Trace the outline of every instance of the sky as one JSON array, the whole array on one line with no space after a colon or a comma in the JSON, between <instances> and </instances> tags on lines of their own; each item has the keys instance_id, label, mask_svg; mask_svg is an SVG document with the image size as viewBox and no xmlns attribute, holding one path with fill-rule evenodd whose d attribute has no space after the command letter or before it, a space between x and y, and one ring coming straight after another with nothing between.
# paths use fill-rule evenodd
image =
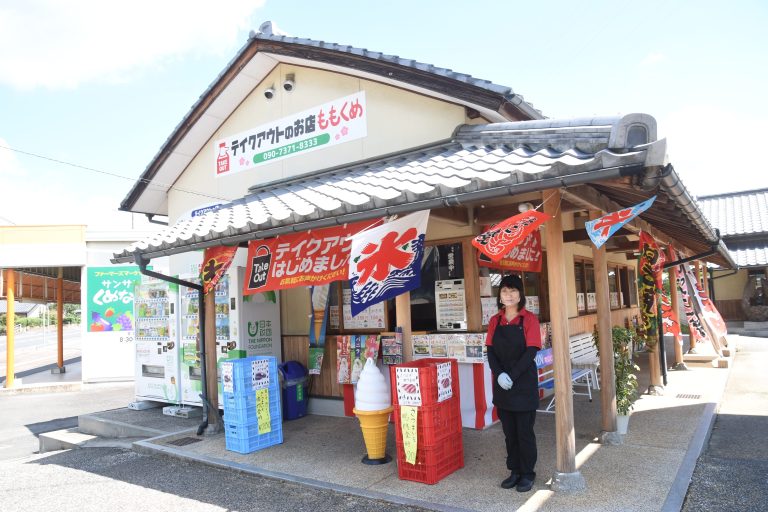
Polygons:
<instances>
[{"instance_id":1,"label":"sky","mask_svg":"<svg viewBox=\"0 0 768 512\"><path fill-rule=\"evenodd\" d=\"M668 157L688 189L697 196L768 187L768 170L759 156L766 141L768 112L768 2L743 0L730 2L650 0L641 3L620 1L392 0L387 2L270 0L178 0L118 2L83 0L0 0L0 225L79 223L95 228L149 228L143 216L117 211L118 205L187 112L263 21L271 20L289 35L355 46L432 64L513 88L550 119L644 112L657 118L660 136L668 139Z\"/></svg>"}]
</instances>

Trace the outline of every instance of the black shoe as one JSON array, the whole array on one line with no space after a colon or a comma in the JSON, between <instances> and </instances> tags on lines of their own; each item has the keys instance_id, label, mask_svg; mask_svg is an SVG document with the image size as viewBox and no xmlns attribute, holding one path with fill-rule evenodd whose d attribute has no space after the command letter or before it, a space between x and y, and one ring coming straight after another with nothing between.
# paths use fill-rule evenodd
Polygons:
<instances>
[{"instance_id":1,"label":"black shoe","mask_svg":"<svg viewBox=\"0 0 768 512\"><path fill-rule=\"evenodd\" d=\"M527 492L531 490L535 482L531 479L526 478L522 477L518 482L516 488L517 492Z\"/></svg>"},{"instance_id":2,"label":"black shoe","mask_svg":"<svg viewBox=\"0 0 768 512\"><path fill-rule=\"evenodd\" d=\"M516 486L520 480L520 475L514 472L512 472L509 477L502 481L501 487L505 489L510 489Z\"/></svg>"}]
</instances>

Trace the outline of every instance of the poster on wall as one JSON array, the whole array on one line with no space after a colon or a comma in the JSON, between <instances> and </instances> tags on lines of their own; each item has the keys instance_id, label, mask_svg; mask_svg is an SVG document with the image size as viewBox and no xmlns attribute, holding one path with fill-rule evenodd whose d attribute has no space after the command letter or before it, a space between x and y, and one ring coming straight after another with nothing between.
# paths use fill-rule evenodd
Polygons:
<instances>
[{"instance_id":1,"label":"poster on wall","mask_svg":"<svg viewBox=\"0 0 768 512\"><path fill-rule=\"evenodd\" d=\"M133 310L134 306L134 287L141 279L141 274L137 266L116 267L112 266L110 267L87 267L87 283L88 289L87 304L88 332L132 331L134 330Z\"/></svg>"},{"instance_id":2,"label":"poster on wall","mask_svg":"<svg viewBox=\"0 0 768 512\"><path fill-rule=\"evenodd\" d=\"M262 165L359 139L367 136L367 110L364 90L354 94L340 98L331 101L251 129L216 140L213 146L213 168L215 177L228 176L255 168Z\"/></svg>"},{"instance_id":3,"label":"poster on wall","mask_svg":"<svg viewBox=\"0 0 768 512\"><path fill-rule=\"evenodd\" d=\"M457 279L455 280L444 280L435 282L436 317L438 330L466 330L467 326L465 292L463 279Z\"/></svg>"},{"instance_id":4,"label":"poster on wall","mask_svg":"<svg viewBox=\"0 0 768 512\"><path fill-rule=\"evenodd\" d=\"M345 329L377 329L381 330L386 328L386 302L382 302L375 304L364 310L355 316L352 316L351 301L351 289L343 289L343 320Z\"/></svg>"}]
</instances>

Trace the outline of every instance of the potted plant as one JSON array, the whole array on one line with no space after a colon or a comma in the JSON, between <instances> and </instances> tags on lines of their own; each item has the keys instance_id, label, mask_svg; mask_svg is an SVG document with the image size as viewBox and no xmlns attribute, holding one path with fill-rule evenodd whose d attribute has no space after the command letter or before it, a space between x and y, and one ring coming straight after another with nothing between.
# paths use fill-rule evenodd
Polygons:
<instances>
[{"instance_id":1,"label":"potted plant","mask_svg":"<svg viewBox=\"0 0 768 512\"><path fill-rule=\"evenodd\" d=\"M612 332L614 359L614 369L616 393L617 417L617 430L619 434L626 434L627 430L629 415L637 395L638 384L636 373L640 368L632 361L631 349L635 334L630 329L614 326ZM595 328L594 335L594 341L599 353L598 333Z\"/></svg>"}]
</instances>

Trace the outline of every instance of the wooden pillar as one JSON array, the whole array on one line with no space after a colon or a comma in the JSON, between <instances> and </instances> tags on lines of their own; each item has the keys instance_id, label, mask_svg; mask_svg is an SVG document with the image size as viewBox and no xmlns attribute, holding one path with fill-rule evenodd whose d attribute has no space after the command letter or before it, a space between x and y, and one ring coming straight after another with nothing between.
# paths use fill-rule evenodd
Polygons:
<instances>
[{"instance_id":1,"label":"wooden pillar","mask_svg":"<svg viewBox=\"0 0 768 512\"><path fill-rule=\"evenodd\" d=\"M479 270L474 246L472 246L472 239L464 239L462 243L463 264L466 306L467 324L467 332L480 332L482 329L482 309L480 303Z\"/></svg>"},{"instance_id":2,"label":"wooden pillar","mask_svg":"<svg viewBox=\"0 0 768 512\"><path fill-rule=\"evenodd\" d=\"M408 362L413 360L413 346L411 336L411 315L410 292L406 292L399 295L395 298L396 327L401 327L403 336L403 361Z\"/></svg>"},{"instance_id":3,"label":"wooden pillar","mask_svg":"<svg viewBox=\"0 0 768 512\"><path fill-rule=\"evenodd\" d=\"M615 378L610 303L610 291L608 277L607 255L605 245L598 248L592 247L595 277L597 308L597 323L599 343L602 428L603 432L617 432L617 414ZM600 217L600 212L594 210L590 215L590 221Z\"/></svg>"},{"instance_id":4,"label":"wooden pillar","mask_svg":"<svg viewBox=\"0 0 768 512\"><path fill-rule=\"evenodd\" d=\"M63 288L63 267L59 267L58 271L56 296L57 306L57 365L58 369L57 373L64 373L63 343L63 326L64 312L63 303L64 297Z\"/></svg>"},{"instance_id":5,"label":"wooden pillar","mask_svg":"<svg viewBox=\"0 0 768 512\"><path fill-rule=\"evenodd\" d=\"M6 321L6 378L4 388L10 388L14 386L15 370L14 352L15 334L15 274L13 269L6 269L5 274L7 308Z\"/></svg>"},{"instance_id":6,"label":"wooden pillar","mask_svg":"<svg viewBox=\"0 0 768 512\"><path fill-rule=\"evenodd\" d=\"M546 239L549 304L552 329L553 366L555 387L556 455L556 472L561 473L576 473L575 454L575 436L573 412L573 402L569 348L568 320L566 307L567 299L564 293L566 278L563 248L562 221L560 210L560 190L544 191L544 199L543 212L553 217L545 223Z\"/></svg>"},{"instance_id":7,"label":"wooden pillar","mask_svg":"<svg viewBox=\"0 0 768 512\"><path fill-rule=\"evenodd\" d=\"M205 351L206 387L208 399L212 409L209 412L208 416L209 426L217 427L220 421L218 410L219 406L218 401L218 381L217 362L218 356L217 352L216 333L215 296L215 292L213 290L204 296L204 311L201 313L205 315L205 327L203 347Z\"/></svg>"},{"instance_id":8,"label":"wooden pillar","mask_svg":"<svg viewBox=\"0 0 768 512\"><path fill-rule=\"evenodd\" d=\"M670 300L672 320L678 324L678 331L675 335L674 345L675 357L675 369L685 369L685 364L683 360L683 341L679 330L682 326L679 317L679 306L678 289L675 268L670 266L667 271L670 287ZM676 260L672 245L667 248L667 261L672 261Z\"/></svg>"}]
</instances>

